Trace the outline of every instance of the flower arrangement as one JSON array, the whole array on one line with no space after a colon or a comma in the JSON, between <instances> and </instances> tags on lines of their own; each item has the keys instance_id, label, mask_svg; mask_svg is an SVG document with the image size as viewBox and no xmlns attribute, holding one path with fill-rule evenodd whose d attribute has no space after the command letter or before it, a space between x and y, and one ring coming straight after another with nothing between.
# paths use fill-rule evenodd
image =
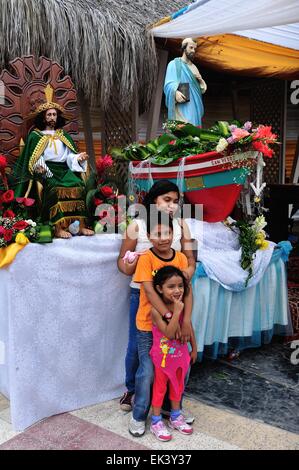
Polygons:
<instances>
[{"instance_id":1,"label":"flower arrangement","mask_svg":"<svg viewBox=\"0 0 299 470\"><path fill-rule=\"evenodd\" d=\"M266 233L264 229L267 224L263 215L259 215L251 222L244 220L230 222L229 220L225 220L225 225L234 230L234 226L237 230L239 235L239 240L241 248L241 266L243 269L248 271L248 276L246 280L245 287L247 287L248 282L251 278L253 273L253 261L255 257L255 253L260 249L263 250L268 249L269 243L266 239Z\"/></svg>"},{"instance_id":2,"label":"flower arrangement","mask_svg":"<svg viewBox=\"0 0 299 470\"><path fill-rule=\"evenodd\" d=\"M87 206L90 214L94 219L94 229L97 234L104 233L109 233L122 232L127 228L126 205L126 195L120 195L115 184L109 181L109 173L113 166L113 160L110 155L106 155L97 159L96 166L97 173L93 182L92 187L87 194Z\"/></svg>"},{"instance_id":3,"label":"flower arrangement","mask_svg":"<svg viewBox=\"0 0 299 470\"><path fill-rule=\"evenodd\" d=\"M255 150L261 153L265 156L271 158L273 157L274 152L270 145L277 144L277 135L272 132L272 127L270 126L259 125L257 128L253 128L251 122L247 121L241 128L236 125L229 125L228 128L232 135L226 139L227 146L230 145L234 145L238 150L244 146L250 147ZM223 141L218 143L216 150L219 145L223 145Z\"/></svg>"},{"instance_id":4,"label":"flower arrangement","mask_svg":"<svg viewBox=\"0 0 299 470\"><path fill-rule=\"evenodd\" d=\"M38 237L37 223L27 217L27 208L33 205L35 201L33 199L25 198L15 198L13 190L9 190L0 192L0 248L5 247L14 242L25 246L30 241L36 241Z\"/></svg>"},{"instance_id":5,"label":"flower arrangement","mask_svg":"<svg viewBox=\"0 0 299 470\"><path fill-rule=\"evenodd\" d=\"M5 189L0 191L0 248L6 247L12 243L17 243L21 245L25 245L31 241L35 241L39 238L37 224L33 220L28 217L28 208L34 205L35 200L30 198L16 198L13 190L8 188L7 173L8 175L8 165L6 157L4 155L0 155L0 176L2 181L2 185Z\"/></svg>"},{"instance_id":6,"label":"flower arrangement","mask_svg":"<svg viewBox=\"0 0 299 470\"><path fill-rule=\"evenodd\" d=\"M150 159L153 164L160 165L166 165L181 157L200 154L212 151L232 153L239 151L255 150L270 158L273 156L273 152L272 145L278 143L276 134L272 133L271 126L259 125L254 129L252 123L248 121L242 126L239 121L233 121L230 123L226 121L218 121L215 125L208 129L202 129L191 124L178 121L167 121L163 127L167 132L159 137L146 144L134 143L122 149L114 148L111 151L113 157L131 161L137 160L139 161Z\"/></svg>"}]
</instances>

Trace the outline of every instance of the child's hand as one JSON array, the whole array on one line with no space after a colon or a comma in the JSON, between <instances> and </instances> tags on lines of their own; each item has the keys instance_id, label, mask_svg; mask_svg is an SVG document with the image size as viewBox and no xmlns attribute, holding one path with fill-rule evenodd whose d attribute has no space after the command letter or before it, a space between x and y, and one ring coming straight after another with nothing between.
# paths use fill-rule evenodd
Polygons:
<instances>
[{"instance_id":1,"label":"child's hand","mask_svg":"<svg viewBox=\"0 0 299 470\"><path fill-rule=\"evenodd\" d=\"M190 360L191 358L190 362L192 366L196 361L197 359L197 352L196 350L192 350L190 353Z\"/></svg>"},{"instance_id":2,"label":"child's hand","mask_svg":"<svg viewBox=\"0 0 299 470\"><path fill-rule=\"evenodd\" d=\"M124 263L127 264L134 264L132 263L137 262L138 257L144 253L137 252L133 252L128 250L127 252L126 250L125 256L122 258Z\"/></svg>"},{"instance_id":3,"label":"child's hand","mask_svg":"<svg viewBox=\"0 0 299 470\"><path fill-rule=\"evenodd\" d=\"M182 296L178 299L173 297L174 309L173 314L175 314L180 315L182 312L184 308L184 303L182 301Z\"/></svg>"}]
</instances>

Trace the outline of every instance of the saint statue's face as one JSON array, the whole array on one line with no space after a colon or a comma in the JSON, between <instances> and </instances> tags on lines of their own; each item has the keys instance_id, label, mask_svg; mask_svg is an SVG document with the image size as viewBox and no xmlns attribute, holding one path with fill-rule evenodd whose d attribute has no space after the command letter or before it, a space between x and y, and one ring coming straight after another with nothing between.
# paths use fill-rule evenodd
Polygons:
<instances>
[{"instance_id":1,"label":"saint statue's face","mask_svg":"<svg viewBox=\"0 0 299 470\"><path fill-rule=\"evenodd\" d=\"M195 54L197 46L197 44L192 42L189 42L186 47L185 52L186 55L189 60L193 61Z\"/></svg>"},{"instance_id":2,"label":"saint statue's face","mask_svg":"<svg viewBox=\"0 0 299 470\"><path fill-rule=\"evenodd\" d=\"M55 129L56 124L57 120L57 110L55 109L50 109L46 111L45 116L45 122L46 126L52 128L50 129Z\"/></svg>"}]
</instances>

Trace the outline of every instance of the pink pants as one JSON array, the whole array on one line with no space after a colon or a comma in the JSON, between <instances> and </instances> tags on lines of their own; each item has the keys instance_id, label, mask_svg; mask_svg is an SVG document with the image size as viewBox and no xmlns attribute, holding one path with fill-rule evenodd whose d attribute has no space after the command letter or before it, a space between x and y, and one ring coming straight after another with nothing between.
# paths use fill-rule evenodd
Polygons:
<instances>
[{"instance_id":1,"label":"pink pants","mask_svg":"<svg viewBox=\"0 0 299 470\"><path fill-rule=\"evenodd\" d=\"M177 394L171 382L166 374L159 368L155 368L154 375L153 391L152 402L152 406L157 407L161 407L167 390L167 385L169 382L169 398L171 401L180 402L184 389L184 379L181 368L177 370L177 377L179 385L179 390Z\"/></svg>"}]
</instances>

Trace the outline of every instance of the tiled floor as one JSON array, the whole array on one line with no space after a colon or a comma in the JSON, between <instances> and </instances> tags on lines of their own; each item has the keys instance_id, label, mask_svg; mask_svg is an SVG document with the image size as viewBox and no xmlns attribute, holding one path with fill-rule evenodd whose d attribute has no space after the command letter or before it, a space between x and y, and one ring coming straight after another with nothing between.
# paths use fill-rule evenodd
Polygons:
<instances>
[{"instance_id":1,"label":"tiled floor","mask_svg":"<svg viewBox=\"0 0 299 470\"><path fill-rule=\"evenodd\" d=\"M192 436L183 436L174 430L172 442L164 443L156 440L149 430L149 424L144 436L136 439L128 433L128 424L131 414L122 412L117 399L72 412L54 416L34 425L21 433L15 433L11 426L9 403L7 399L0 395L0 450L19 449L63 449L148 450L193 450L210 449L214 450L235 449L280 449L299 450L299 369L289 364L289 346L274 344L270 346L245 352L238 359L231 362L224 360L212 363L206 362L198 364L193 368L187 391L188 395L183 405L195 415L194 432Z\"/></svg>"},{"instance_id":2,"label":"tiled floor","mask_svg":"<svg viewBox=\"0 0 299 470\"><path fill-rule=\"evenodd\" d=\"M128 431L128 423L130 415L119 410L118 400L114 400L70 413L58 415L47 419L29 428L21 433L15 433L9 421L8 402L1 397L0 404L6 405L6 409L2 410L0 417L0 450L29 449L56 449L72 450L81 449L132 450L152 449L159 450L194 450L209 449L213 450L236 449L299 449L299 436L275 427L246 418L225 410L221 410L207 405L195 400L186 399L186 405L195 414L194 433L190 438L175 432L172 441L168 443L162 443L156 440L147 428L146 434L140 438L133 438Z\"/></svg>"},{"instance_id":3,"label":"tiled floor","mask_svg":"<svg viewBox=\"0 0 299 470\"><path fill-rule=\"evenodd\" d=\"M293 351L287 344L274 343L261 348L244 351L239 358L231 362L224 360L213 362L206 361L193 367L187 389L188 395L207 404L235 412L245 417L258 421L264 422L291 432L299 434L299 365L293 365L289 359Z\"/></svg>"}]
</instances>

